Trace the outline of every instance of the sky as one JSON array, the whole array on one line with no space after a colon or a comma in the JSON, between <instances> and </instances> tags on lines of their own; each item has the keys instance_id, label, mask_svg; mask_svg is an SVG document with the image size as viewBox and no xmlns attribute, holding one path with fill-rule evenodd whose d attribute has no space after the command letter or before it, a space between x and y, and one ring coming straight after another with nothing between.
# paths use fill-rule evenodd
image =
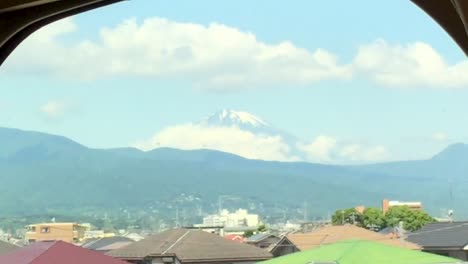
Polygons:
<instances>
[{"instance_id":1,"label":"sky","mask_svg":"<svg viewBox=\"0 0 468 264\"><path fill-rule=\"evenodd\" d=\"M408 0L379 1L363 0L355 1L259 0L255 1L175 0L131 0L72 17L45 27L30 37L14 52L0 69L0 126L39 131L63 135L92 148L109 148L134 146L146 149L163 146L190 149L206 146L252 158L290 161L297 160L290 148L300 148L306 155L298 160L327 163L362 163L429 158L450 144L468 141L468 62L464 54L439 26ZM253 134L240 128L218 129L201 126L196 122L222 109L233 109L251 113L300 139L292 145L279 136Z\"/></svg>"}]
</instances>

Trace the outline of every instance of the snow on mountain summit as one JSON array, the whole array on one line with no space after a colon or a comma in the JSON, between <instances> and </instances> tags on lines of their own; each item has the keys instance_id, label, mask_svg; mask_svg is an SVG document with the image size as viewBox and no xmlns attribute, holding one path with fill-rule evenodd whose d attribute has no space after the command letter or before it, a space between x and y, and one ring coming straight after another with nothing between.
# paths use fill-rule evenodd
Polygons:
<instances>
[{"instance_id":1,"label":"snow on mountain summit","mask_svg":"<svg viewBox=\"0 0 468 264\"><path fill-rule=\"evenodd\" d=\"M238 125L242 126L247 125L255 127L261 127L270 126L267 122L256 116L250 113L241 111L227 110L225 109L214 114L203 120L201 123L205 125L230 126L234 125Z\"/></svg>"}]
</instances>

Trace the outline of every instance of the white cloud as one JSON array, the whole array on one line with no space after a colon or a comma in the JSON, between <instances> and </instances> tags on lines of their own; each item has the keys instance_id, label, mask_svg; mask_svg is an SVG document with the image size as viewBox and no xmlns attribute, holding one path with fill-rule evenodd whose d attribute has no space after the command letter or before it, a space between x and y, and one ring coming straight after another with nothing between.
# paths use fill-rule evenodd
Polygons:
<instances>
[{"instance_id":1,"label":"white cloud","mask_svg":"<svg viewBox=\"0 0 468 264\"><path fill-rule=\"evenodd\" d=\"M211 149L235 154L246 158L263 160L286 161L304 161L329 164L347 164L375 162L389 160L390 154L384 146L352 143L346 142L330 136L325 135L321 135L313 139L310 143L298 142L288 142L279 135L269 135L261 133L256 133L244 130L236 126L215 126L200 124L183 124L167 127L158 132L151 139L138 142L133 146L146 151L162 147L167 147L187 150L204 149Z\"/></svg>"},{"instance_id":2,"label":"white cloud","mask_svg":"<svg viewBox=\"0 0 468 264\"><path fill-rule=\"evenodd\" d=\"M157 133L154 137L149 140L137 143L135 146L144 150L148 150L160 147L168 147L182 149L212 149L231 153L252 159L287 161L296 161L300 159L294 156L289 145L279 136L273 136L260 134L256 134L242 130L235 126L229 127L217 127L192 124L179 125L168 127Z\"/></svg>"},{"instance_id":3,"label":"white cloud","mask_svg":"<svg viewBox=\"0 0 468 264\"><path fill-rule=\"evenodd\" d=\"M207 26L198 24L177 22L162 18L149 18L138 24L136 20L127 20L113 28L102 28L98 41L82 41L77 44L66 44L59 37L78 29L70 18L49 26L37 32L20 47L7 62L5 66L9 71L50 73L65 77L92 79L113 76L140 76L157 78L164 77L178 77L182 76L201 88L227 89L269 85L287 84L308 85L319 81L331 79L349 79L352 75L351 67L339 63L335 55L323 49L318 49L312 52L298 47L287 41L276 44L264 43L257 39L254 34L218 23L212 23Z\"/></svg>"},{"instance_id":4,"label":"white cloud","mask_svg":"<svg viewBox=\"0 0 468 264\"><path fill-rule=\"evenodd\" d=\"M321 135L314 139L311 143L307 144L299 144L299 148L306 153L308 160L316 162L323 162L328 163L333 161L332 153L337 146L337 140L334 138L329 136Z\"/></svg>"},{"instance_id":5,"label":"white cloud","mask_svg":"<svg viewBox=\"0 0 468 264\"><path fill-rule=\"evenodd\" d=\"M40 107L40 110L47 118L52 119L59 119L63 118L68 110L70 110L70 105L65 102L59 101L49 101Z\"/></svg>"},{"instance_id":6,"label":"white cloud","mask_svg":"<svg viewBox=\"0 0 468 264\"><path fill-rule=\"evenodd\" d=\"M311 143L305 144L300 144L299 148L306 153L307 159L309 161L324 163L360 163L384 161L389 159L390 154L386 147L381 145L371 145L355 143L349 143L330 136L322 135L315 138Z\"/></svg>"},{"instance_id":7,"label":"white cloud","mask_svg":"<svg viewBox=\"0 0 468 264\"><path fill-rule=\"evenodd\" d=\"M378 40L374 42L360 47L354 61L354 69L366 75L379 84L390 87L412 87L435 88L468 88L468 59L452 65L449 65L438 52L427 43L419 42L410 43L405 45L391 45L383 40Z\"/></svg>"},{"instance_id":8,"label":"white cloud","mask_svg":"<svg viewBox=\"0 0 468 264\"><path fill-rule=\"evenodd\" d=\"M433 134L432 137L433 140L438 142L442 142L443 143L448 141L449 137L446 133L442 132L437 132Z\"/></svg>"}]
</instances>

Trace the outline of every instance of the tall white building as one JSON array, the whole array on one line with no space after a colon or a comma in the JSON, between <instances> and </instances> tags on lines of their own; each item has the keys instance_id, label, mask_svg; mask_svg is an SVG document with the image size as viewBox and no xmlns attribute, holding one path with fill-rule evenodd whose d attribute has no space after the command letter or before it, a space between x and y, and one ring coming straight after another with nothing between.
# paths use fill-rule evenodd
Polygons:
<instances>
[{"instance_id":1,"label":"tall white building","mask_svg":"<svg viewBox=\"0 0 468 264\"><path fill-rule=\"evenodd\" d=\"M211 215L204 217L203 222L203 226L213 226L236 227L255 227L259 225L259 216L256 214L249 214L247 210L243 209L239 209L235 212L231 213L228 210L224 209L218 214Z\"/></svg>"}]
</instances>

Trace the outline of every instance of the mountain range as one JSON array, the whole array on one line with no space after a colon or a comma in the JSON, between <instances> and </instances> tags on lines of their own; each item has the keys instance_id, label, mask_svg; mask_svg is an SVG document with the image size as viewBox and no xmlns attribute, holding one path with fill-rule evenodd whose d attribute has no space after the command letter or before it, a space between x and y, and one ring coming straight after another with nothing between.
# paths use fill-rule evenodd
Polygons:
<instances>
[{"instance_id":1,"label":"mountain range","mask_svg":"<svg viewBox=\"0 0 468 264\"><path fill-rule=\"evenodd\" d=\"M310 215L324 215L339 208L361 205L379 206L382 199L422 201L426 209L434 215L440 215L444 209L454 208L456 217L468 217L468 211L464 203L468 196L466 192L468 169L468 145L462 144L452 145L429 160L393 162L369 165L349 166L327 165L302 162L285 162L254 160L223 152L203 149L197 150L184 150L160 148L145 152L134 148L106 149L92 149L64 137L41 133L0 127L0 213L38 213L57 208L80 208L165 207L182 195L196 196L201 206L213 206L221 195L235 196L256 204L258 211L262 208L300 208L303 202L307 202Z\"/></svg>"}]
</instances>

